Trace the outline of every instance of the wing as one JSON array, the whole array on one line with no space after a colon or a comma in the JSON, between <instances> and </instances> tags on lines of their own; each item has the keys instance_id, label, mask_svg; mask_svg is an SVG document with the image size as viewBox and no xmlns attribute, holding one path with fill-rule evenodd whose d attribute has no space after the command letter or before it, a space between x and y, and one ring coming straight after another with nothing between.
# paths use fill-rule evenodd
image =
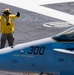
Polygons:
<instances>
[{"instance_id":1,"label":"wing","mask_svg":"<svg viewBox=\"0 0 74 75\"><path fill-rule=\"evenodd\" d=\"M64 53L70 54L74 54L74 51L72 51L64 49L53 49L54 51Z\"/></svg>"}]
</instances>

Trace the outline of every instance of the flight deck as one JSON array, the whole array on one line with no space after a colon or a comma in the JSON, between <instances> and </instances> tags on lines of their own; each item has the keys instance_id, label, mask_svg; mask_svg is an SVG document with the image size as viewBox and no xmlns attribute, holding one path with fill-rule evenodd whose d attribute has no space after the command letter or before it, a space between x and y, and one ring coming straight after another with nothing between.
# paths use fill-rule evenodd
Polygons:
<instances>
[{"instance_id":1,"label":"flight deck","mask_svg":"<svg viewBox=\"0 0 74 75\"><path fill-rule=\"evenodd\" d=\"M53 16L51 16L53 17L49 16L36 12L34 12L30 10L30 11L26 9L21 8L7 4L6 2L6 4L2 2L0 2L0 15L4 14L3 13L3 11L6 7L7 8L11 9L12 14L16 14L19 10L21 16L19 17L21 18L15 19L15 30L13 34L14 34L14 39L15 37L14 44L14 45L22 43L24 43L32 41L41 39L56 35L57 34L73 26L74 25L73 22L70 21L70 23L67 19L67 17L63 17L66 18L65 20L57 17L57 18ZM49 2L46 4L40 4L40 6L48 9L53 9L57 11L64 12L62 13L68 14L72 16L74 16L74 1L69 0L71 1L67 2L69 1L64 2L60 3L62 2L55 3L57 2L53 3L49 3ZM2 71L1 70L0 75L7 75L5 74L9 75L7 74L12 75L22 75L21 73L7 72L6 73ZM8 47L8 43L6 43L6 47ZM1 38L1 34L0 32L0 36ZM48 13L51 14L51 12ZM59 12L58 15L59 17ZM29 74L24 74L27 75ZM62 17L62 14L61 15ZM73 19L74 21L74 18Z\"/></svg>"}]
</instances>

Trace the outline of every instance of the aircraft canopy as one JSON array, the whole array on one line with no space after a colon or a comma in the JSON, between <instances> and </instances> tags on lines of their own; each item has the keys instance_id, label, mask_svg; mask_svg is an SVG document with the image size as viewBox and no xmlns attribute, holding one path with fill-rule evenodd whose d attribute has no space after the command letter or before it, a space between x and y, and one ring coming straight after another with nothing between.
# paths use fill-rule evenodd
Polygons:
<instances>
[{"instance_id":1,"label":"aircraft canopy","mask_svg":"<svg viewBox=\"0 0 74 75\"><path fill-rule=\"evenodd\" d=\"M74 27L69 28L68 30L66 30L59 34L53 37L53 39L59 42L74 42Z\"/></svg>"}]
</instances>

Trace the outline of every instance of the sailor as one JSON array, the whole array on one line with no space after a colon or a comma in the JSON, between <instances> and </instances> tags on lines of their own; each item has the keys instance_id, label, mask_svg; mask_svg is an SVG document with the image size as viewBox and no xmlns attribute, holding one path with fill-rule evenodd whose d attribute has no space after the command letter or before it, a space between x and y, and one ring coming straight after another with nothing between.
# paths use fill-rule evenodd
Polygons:
<instances>
[{"instance_id":1,"label":"sailor","mask_svg":"<svg viewBox=\"0 0 74 75\"><path fill-rule=\"evenodd\" d=\"M13 47L14 39L13 35L14 29L14 20L15 18L19 18L20 17L20 13L18 12L17 11L17 15L12 14L9 8L6 8L3 13L1 17L0 15L0 30L2 34L1 39L1 47L0 48L4 48L5 46L6 40L8 40L8 42L9 46Z\"/></svg>"}]
</instances>

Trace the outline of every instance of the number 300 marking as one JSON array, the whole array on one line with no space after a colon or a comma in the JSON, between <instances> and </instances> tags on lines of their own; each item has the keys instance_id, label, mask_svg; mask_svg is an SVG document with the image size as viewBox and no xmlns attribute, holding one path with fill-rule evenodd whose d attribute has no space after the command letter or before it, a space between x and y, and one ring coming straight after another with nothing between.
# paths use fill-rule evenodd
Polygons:
<instances>
[{"instance_id":1,"label":"number 300 marking","mask_svg":"<svg viewBox=\"0 0 74 75\"><path fill-rule=\"evenodd\" d=\"M29 53L28 51L28 54L36 54L43 55L45 51L45 47L41 47L37 46L36 47L32 46L29 48L31 49Z\"/></svg>"}]
</instances>

